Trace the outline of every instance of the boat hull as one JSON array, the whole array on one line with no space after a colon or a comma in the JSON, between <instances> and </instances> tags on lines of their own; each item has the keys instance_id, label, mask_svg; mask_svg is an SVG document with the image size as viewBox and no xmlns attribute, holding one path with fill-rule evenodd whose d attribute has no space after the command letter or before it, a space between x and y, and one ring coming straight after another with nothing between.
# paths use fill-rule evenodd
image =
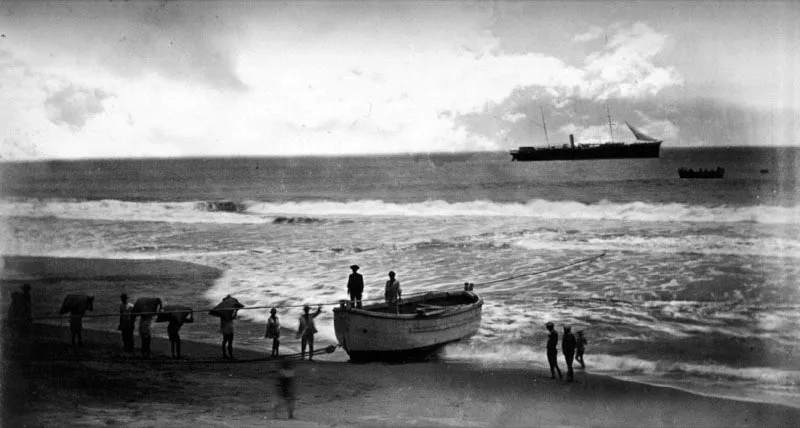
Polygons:
<instances>
[{"instance_id":1,"label":"boat hull","mask_svg":"<svg viewBox=\"0 0 800 428\"><path fill-rule=\"evenodd\" d=\"M658 158L660 155L660 146L662 142L657 142L624 144L603 144L596 146L559 147L547 148L521 148L510 152L513 161L541 161L574 160L611 159L636 158Z\"/></svg>"},{"instance_id":2,"label":"boat hull","mask_svg":"<svg viewBox=\"0 0 800 428\"><path fill-rule=\"evenodd\" d=\"M334 309L334 326L337 340L353 361L376 360L403 360L423 358L433 353L445 344L472 336L477 332L480 325L483 301L472 292L433 292L403 300L400 315L386 313L386 304L369 305L361 309L342 307ZM416 312L421 306L432 303L445 309L431 315L422 315Z\"/></svg>"}]
</instances>

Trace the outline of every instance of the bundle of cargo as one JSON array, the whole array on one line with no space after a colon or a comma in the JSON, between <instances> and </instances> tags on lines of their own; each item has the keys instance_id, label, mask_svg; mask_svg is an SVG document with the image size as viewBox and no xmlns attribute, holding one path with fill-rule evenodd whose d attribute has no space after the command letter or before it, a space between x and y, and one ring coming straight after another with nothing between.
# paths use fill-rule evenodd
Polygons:
<instances>
[{"instance_id":1,"label":"bundle of cargo","mask_svg":"<svg viewBox=\"0 0 800 428\"><path fill-rule=\"evenodd\" d=\"M190 307L179 305L167 305L163 307L162 312L158 314L156 321L157 323L175 321L180 324L189 323L193 323L193 312Z\"/></svg>"},{"instance_id":2,"label":"bundle of cargo","mask_svg":"<svg viewBox=\"0 0 800 428\"><path fill-rule=\"evenodd\" d=\"M153 316L153 313L160 312L162 306L162 302L160 298L152 297L144 297L137 299L134 305L132 313L134 317L138 315L138 316L142 316L142 314L149 314L149 316Z\"/></svg>"},{"instance_id":3,"label":"bundle of cargo","mask_svg":"<svg viewBox=\"0 0 800 428\"><path fill-rule=\"evenodd\" d=\"M230 320L236 317L237 310L245 307L235 298L229 295L227 295L222 301L211 310L209 312L210 315L222 318L223 319Z\"/></svg>"},{"instance_id":4,"label":"bundle of cargo","mask_svg":"<svg viewBox=\"0 0 800 428\"><path fill-rule=\"evenodd\" d=\"M75 315L84 315L86 311L93 311L93 304L94 296L90 296L82 294L68 294L65 298L60 309L59 314L62 315L69 313Z\"/></svg>"}]
</instances>

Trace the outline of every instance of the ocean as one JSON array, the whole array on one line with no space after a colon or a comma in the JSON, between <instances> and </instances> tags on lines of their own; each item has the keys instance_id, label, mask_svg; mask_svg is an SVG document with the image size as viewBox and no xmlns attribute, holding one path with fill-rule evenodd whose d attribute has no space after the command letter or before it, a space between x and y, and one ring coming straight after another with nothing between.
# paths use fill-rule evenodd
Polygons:
<instances>
[{"instance_id":1,"label":"ocean","mask_svg":"<svg viewBox=\"0 0 800 428\"><path fill-rule=\"evenodd\" d=\"M0 164L2 254L9 255L171 259L212 266L225 273L197 298L211 306L230 293L248 306L334 303L345 297L350 264L359 264L366 283L365 298L380 298L388 270L395 270L405 293L462 288L464 282L474 282L485 303L482 324L476 337L445 347L441 358L491 365L520 364L545 367L546 321L587 333L586 371L706 394L797 406L800 401L800 226L800 148L664 149L659 159L534 162L511 162L508 153L423 154L399 156L45 161ZM724 180L680 180L676 171L680 168L725 168ZM321 342L335 341L330 310L320 317ZM604 257L559 270L512 279L507 278L556 267L605 253ZM240 316L251 323L265 323L268 311L241 311ZM162 290L165 301L182 303L184 290ZM212 201L232 201L233 212L220 210ZM262 350L257 338L243 343ZM198 339L217 342L217 335L207 334Z\"/></svg>"}]
</instances>

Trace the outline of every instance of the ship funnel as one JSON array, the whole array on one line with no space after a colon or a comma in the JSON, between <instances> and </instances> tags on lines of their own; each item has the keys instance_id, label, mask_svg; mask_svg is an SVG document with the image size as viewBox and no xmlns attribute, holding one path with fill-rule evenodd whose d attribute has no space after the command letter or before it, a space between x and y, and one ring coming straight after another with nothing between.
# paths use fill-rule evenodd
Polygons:
<instances>
[{"instance_id":1,"label":"ship funnel","mask_svg":"<svg viewBox=\"0 0 800 428\"><path fill-rule=\"evenodd\" d=\"M574 138L573 134L571 134L569 135L570 143L570 145L574 150L575 146L574 142Z\"/></svg>"}]
</instances>

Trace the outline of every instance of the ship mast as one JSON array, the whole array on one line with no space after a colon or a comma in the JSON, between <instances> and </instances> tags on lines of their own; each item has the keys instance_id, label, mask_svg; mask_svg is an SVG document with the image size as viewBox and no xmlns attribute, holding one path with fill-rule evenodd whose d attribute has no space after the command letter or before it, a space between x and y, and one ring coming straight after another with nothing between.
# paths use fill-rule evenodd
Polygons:
<instances>
[{"instance_id":1,"label":"ship mast","mask_svg":"<svg viewBox=\"0 0 800 428\"><path fill-rule=\"evenodd\" d=\"M540 109L542 118L542 125L544 130L546 141L547 147L550 147L549 142L549 140L546 127L545 118L543 111L543 109L540 105Z\"/></svg>"},{"instance_id":2,"label":"ship mast","mask_svg":"<svg viewBox=\"0 0 800 428\"><path fill-rule=\"evenodd\" d=\"M609 107L607 103L607 115L609 123L609 127L611 140L612 144L614 142L613 133L612 124Z\"/></svg>"}]
</instances>

